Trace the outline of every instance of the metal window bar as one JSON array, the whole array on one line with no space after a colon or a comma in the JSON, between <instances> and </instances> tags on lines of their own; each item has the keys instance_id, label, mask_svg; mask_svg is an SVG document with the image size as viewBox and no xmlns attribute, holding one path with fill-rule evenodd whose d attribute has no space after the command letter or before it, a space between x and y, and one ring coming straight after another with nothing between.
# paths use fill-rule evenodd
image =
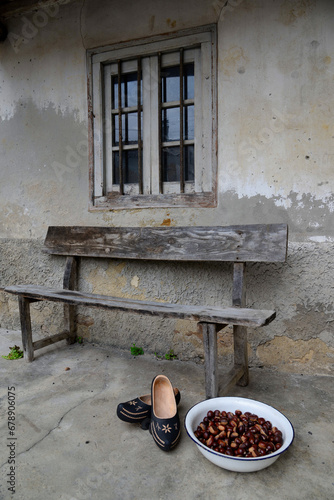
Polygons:
<instances>
[{"instance_id":1,"label":"metal window bar","mask_svg":"<svg viewBox=\"0 0 334 500\"><path fill-rule=\"evenodd\" d=\"M118 60L118 111L119 133L119 190L121 195L125 194L124 193L124 189L123 170L122 165L123 167L122 149L123 151L122 138L122 104L121 99L122 95L121 88L121 60Z\"/></svg>"},{"instance_id":2,"label":"metal window bar","mask_svg":"<svg viewBox=\"0 0 334 500\"><path fill-rule=\"evenodd\" d=\"M159 51L158 56L158 124L159 122L158 131L158 148L159 174L159 193L162 194L163 192L163 182L162 159L162 89L161 66L161 54Z\"/></svg>"},{"instance_id":3,"label":"metal window bar","mask_svg":"<svg viewBox=\"0 0 334 500\"><path fill-rule=\"evenodd\" d=\"M183 84L183 61L184 63L183 54L183 47L180 50L180 193L184 193L185 182L184 167L184 147L183 126L183 115L184 107Z\"/></svg>"},{"instance_id":4,"label":"metal window bar","mask_svg":"<svg viewBox=\"0 0 334 500\"><path fill-rule=\"evenodd\" d=\"M142 155L142 147L141 124L141 115L142 111L141 96L141 76L142 72L141 63L141 59L142 58L138 57L137 62L137 107L138 129L138 165L139 187L139 194L143 194L143 176Z\"/></svg>"}]
</instances>

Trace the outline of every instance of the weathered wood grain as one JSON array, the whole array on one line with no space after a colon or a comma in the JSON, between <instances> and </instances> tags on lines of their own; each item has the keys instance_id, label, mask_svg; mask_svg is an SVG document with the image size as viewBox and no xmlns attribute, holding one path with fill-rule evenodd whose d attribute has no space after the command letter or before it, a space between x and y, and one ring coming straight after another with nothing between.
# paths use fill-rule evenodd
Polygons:
<instances>
[{"instance_id":1,"label":"weathered wood grain","mask_svg":"<svg viewBox=\"0 0 334 500\"><path fill-rule=\"evenodd\" d=\"M44 246L44 251L51 254L126 259L181 261L222 261L245 262L285 262L287 253L287 224L272 224L270 225L246 225L223 227L156 227L146 228L80 227L58 226L49 227Z\"/></svg>"},{"instance_id":2,"label":"weathered wood grain","mask_svg":"<svg viewBox=\"0 0 334 500\"><path fill-rule=\"evenodd\" d=\"M31 326L30 305L30 301L25 297L19 294L18 300L19 306L21 327L23 348L24 354L24 358L26 358L28 362L34 361L34 353L32 341L32 330Z\"/></svg>"},{"instance_id":3,"label":"weathered wood grain","mask_svg":"<svg viewBox=\"0 0 334 500\"><path fill-rule=\"evenodd\" d=\"M75 305L64 304L64 316L65 330L68 330L69 334L67 337L67 344L71 344L75 343L77 335L76 307ZM77 283L77 278L78 258L73 256L68 256L66 260L63 282L63 289L75 290Z\"/></svg>"},{"instance_id":4,"label":"weathered wood grain","mask_svg":"<svg viewBox=\"0 0 334 500\"><path fill-rule=\"evenodd\" d=\"M61 332L52 336L41 339L32 343L33 349L34 351L58 342L65 339L68 339L70 335L70 331L65 330Z\"/></svg>"},{"instance_id":5,"label":"weathered wood grain","mask_svg":"<svg viewBox=\"0 0 334 500\"><path fill-rule=\"evenodd\" d=\"M63 288L66 289L74 290L76 288L77 274L77 260L76 258L72 256L68 256L66 260L63 281Z\"/></svg>"},{"instance_id":6,"label":"weathered wood grain","mask_svg":"<svg viewBox=\"0 0 334 500\"><path fill-rule=\"evenodd\" d=\"M218 366L217 343L217 325L208 323L198 323L198 328L200 333L202 334L204 350L205 378L206 399L217 397L218 395Z\"/></svg>"},{"instance_id":7,"label":"weathered wood grain","mask_svg":"<svg viewBox=\"0 0 334 500\"><path fill-rule=\"evenodd\" d=\"M225 308L164 303L136 300L92 294L60 289L60 290L49 289L48 287L31 285L18 285L4 288L6 292L16 294L28 298L54 301L74 305L82 305L107 309L111 309L149 315L158 315L166 318L170 317L193 320L198 322L232 324L256 327L264 326L272 321L276 315L275 311L269 310L260 310L241 308Z\"/></svg>"}]
</instances>

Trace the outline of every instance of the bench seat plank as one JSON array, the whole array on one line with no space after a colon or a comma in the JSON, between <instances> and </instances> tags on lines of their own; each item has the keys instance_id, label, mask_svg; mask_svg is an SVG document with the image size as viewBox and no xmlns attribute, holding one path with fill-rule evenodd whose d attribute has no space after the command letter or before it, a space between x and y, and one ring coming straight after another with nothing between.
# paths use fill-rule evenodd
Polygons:
<instances>
[{"instance_id":1,"label":"bench seat plank","mask_svg":"<svg viewBox=\"0 0 334 500\"><path fill-rule=\"evenodd\" d=\"M260 327L268 324L274 319L276 315L275 311L269 310L259 310L235 307L223 308L208 306L197 306L154 302L106 296L61 289L56 290L44 286L30 285L8 286L4 291L31 299L36 300L47 300L66 303L72 305L82 305L107 309L112 309L142 314L157 315L164 317L173 317L208 323L218 323L238 325L253 327Z\"/></svg>"}]
</instances>

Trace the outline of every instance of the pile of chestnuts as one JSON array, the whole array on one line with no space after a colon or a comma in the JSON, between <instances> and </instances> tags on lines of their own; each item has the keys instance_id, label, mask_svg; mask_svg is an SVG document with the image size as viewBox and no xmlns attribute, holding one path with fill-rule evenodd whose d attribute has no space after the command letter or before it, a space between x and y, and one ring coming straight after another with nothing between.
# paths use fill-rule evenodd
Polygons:
<instances>
[{"instance_id":1,"label":"pile of chestnuts","mask_svg":"<svg viewBox=\"0 0 334 500\"><path fill-rule=\"evenodd\" d=\"M231 456L238 457L253 458L271 454L280 448L283 443L282 432L268 421L263 418L249 412L244 413L238 409L234 413L230 412L216 410L214 411L209 411L194 433L198 440L203 444L216 452Z\"/></svg>"}]
</instances>

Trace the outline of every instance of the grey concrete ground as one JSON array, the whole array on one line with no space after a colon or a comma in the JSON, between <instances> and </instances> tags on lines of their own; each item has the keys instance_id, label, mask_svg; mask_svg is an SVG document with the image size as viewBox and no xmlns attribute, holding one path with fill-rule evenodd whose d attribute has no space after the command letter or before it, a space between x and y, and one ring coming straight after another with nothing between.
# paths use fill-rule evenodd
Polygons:
<instances>
[{"instance_id":1,"label":"grey concrete ground","mask_svg":"<svg viewBox=\"0 0 334 500\"><path fill-rule=\"evenodd\" d=\"M159 373L167 374L173 383L180 388L182 397L179 409L181 419L193 404L204 398L203 366L177 361L162 361L146 355L135 358L131 355L91 344L67 346L64 342L54 346L38 351L35 361L29 364L22 360L10 361L0 358L1 387L0 498L20 500L56 500L199 499L306 499L314 500L334 498L333 452L334 448L333 421L334 408L333 377L318 377L299 374L291 375L261 369L251 370L251 381L248 387L235 389L229 394L257 399L277 407L293 422L296 434L293 446L270 467L260 472L244 474L230 472L214 466L201 455L184 431L179 445L170 453L162 452L154 443L149 433L136 426L119 421L116 416L117 403L149 392L152 378ZM16 402L15 425L15 440L9 435L8 420L8 387L14 387ZM15 343L21 345L20 333L0 330L0 352L5 355ZM11 450L15 460L15 495L8 492L10 467L8 460Z\"/></svg>"}]
</instances>

